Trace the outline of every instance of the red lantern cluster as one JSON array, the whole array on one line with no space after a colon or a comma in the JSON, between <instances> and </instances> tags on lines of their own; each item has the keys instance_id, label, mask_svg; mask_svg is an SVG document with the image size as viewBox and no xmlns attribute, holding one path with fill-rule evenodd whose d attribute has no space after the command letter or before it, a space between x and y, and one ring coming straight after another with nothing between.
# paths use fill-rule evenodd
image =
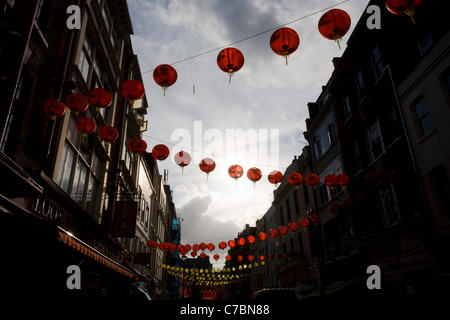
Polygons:
<instances>
[{"instance_id":1,"label":"red lantern cluster","mask_svg":"<svg viewBox=\"0 0 450 320\"><path fill-rule=\"evenodd\" d=\"M102 108L104 109L109 107L111 105L112 101L112 97L110 93L104 89L102 88L94 88L89 92L89 96L88 98L91 105L95 107L98 115L99 110Z\"/></svg>"},{"instance_id":2,"label":"red lantern cluster","mask_svg":"<svg viewBox=\"0 0 450 320\"><path fill-rule=\"evenodd\" d=\"M133 102L136 100L142 99L145 93L145 90L143 85L140 81L134 80L127 80L122 84L121 89L121 93L124 98Z\"/></svg>"},{"instance_id":3,"label":"red lantern cluster","mask_svg":"<svg viewBox=\"0 0 450 320\"><path fill-rule=\"evenodd\" d=\"M81 94L77 93L73 94L71 94L66 97L66 102L67 108L68 108L76 114L86 111L89 106L89 102L88 99Z\"/></svg>"},{"instance_id":4,"label":"red lantern cluster","mask_svg":"<svg viewBox=\"0 0 450 320\"><path fill-rule=\"evenodd\" d=\"M129 145L129 150L135 155L136 159L142 154L146 151L147 147L147 143L143 140L139 138L138 138L130 141L128 147Z\"/></svg>"},{"instance_id":5,"label":"red lantern cluster","mask_svg":"<svg viewBox=\"0 0 450 320\"><path fill-rule=\"evenodd\" d=\"M157 160L163 161L164 160L169 156L170 152L168 147L163 144L157 144L159 145L155 145L152 150L152 156Z\"/></svg>"},{"instance_id":6,"label":"red lantern cluster","mask_svg":"<svg viewBox=\"0 0 450 320\"><path fill-rule=\"evenodd\" d=\"M270 183L277 185L277 184L282 182L283 178L283 174L279 171L275 170L268 175L268 179Z\"/></svg>"},{"instance_id":7,"label":"red lantern cluster","mask_svg":"<svg viewBox=\"0 0 450 320\"><path fill-rule=\"evenodd\" d=\"M288 177L288 183L291 185L297 187L295 188L299 188L300 184L302 183L303 179L301 174L297 172L292 172Z\"/></svg>"}]
</instances>

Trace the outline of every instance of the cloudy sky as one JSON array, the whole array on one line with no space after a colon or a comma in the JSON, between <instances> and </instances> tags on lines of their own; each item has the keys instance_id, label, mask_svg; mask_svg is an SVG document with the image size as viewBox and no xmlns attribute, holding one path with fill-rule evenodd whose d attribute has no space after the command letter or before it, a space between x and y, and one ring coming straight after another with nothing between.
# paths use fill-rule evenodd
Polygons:
<instances>
[{"instance_id":1,"label":"cloudy sky","mask_svg":"<svg viewBox=\"0 0 450 320\"><path fill-rule=\"evenodd\" d=\"M341 51L335 42L322 38L317 29L318 20L323 13L311 14L342 2L342 0L150 0L128 0L129 7L135 33L132 37L134 51L138 55L149 105L147 117L149 127L144 136L150 151L156 144L165 143L171 151L170 159L159 163L160 172L169 169L169 183L172 188L178 215L182 218L182 242L191 244L203 242L216 244L236 237L246 224L255 225L255 221L263 216L272 203L274 186L268 182L267 175L273 170L284 171L305 144L303 133L306 129L305 120L308 116L307 103L315 101L331 75L333 57L341 56L345 49L345 43L369 0L349 0L336 7L349 12L352 19L352 27L341 43ZM300 47L289 58L287 66L284 58L273 53L269 45L270 36L276 28L292 21L297 21L286 26L295 29L300 37ZM231 46L243 51L245 59L244 66L228 82L228 75L218 68L216 60L220 49L238 41ZM178 72L178 81L165 92L154 82L152 70L161 64L171 64ZM228 167L235 163L240 164L246 173L251 166L261 168L264 177L254 185L245 175L236 182L227 175ZM193 162L182 171L172 160L175 151L185 150L193 156ZM207 177L197 166L203 157L214 158L217 168ZM247 137L245 149L241 147L239 137ZM226 252L218 250L222 263Z\"/></svg>"}]
</instances>

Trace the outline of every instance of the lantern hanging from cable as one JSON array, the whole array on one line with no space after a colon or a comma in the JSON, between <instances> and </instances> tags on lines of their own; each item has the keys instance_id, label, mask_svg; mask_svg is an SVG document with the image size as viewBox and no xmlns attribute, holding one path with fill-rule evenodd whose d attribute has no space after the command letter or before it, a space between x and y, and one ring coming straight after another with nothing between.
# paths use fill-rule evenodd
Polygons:
<instances>
[{"instance_id":1,"label":"lantern hanging from cable","mask_svg":"<svg viewBox=\"0 0 450 320\"><path fill-rule=\"evenodd\" d=\"M300 226L302 226L305 230L310 224L310 223L309 219L305 218L301 218L299 221Z\"/></svg>"},{"instance_id":2,"label":"lantern hanging from cable","mask_svg":"<svg viewBox=\"0 0 450 320\"><path fill-rule=\"evenodd\" d=\"M230 240L228 241L228 245L230 248L234 248L236 246L236 242L234 240Z\"/></svg>"},{"instance_id":3,"label":"lantern hanging from cable","mask_svg":"<svg viewBox=\"0 0 450 320\"><path fill-rule=\"evenodd\" d=\"M103 126L99 129L98 134L101 140L105 142L105 147L107 152L108 152L109 144L115 141L118 137L118 133L117 129L112 126Z\"/></svg>"},{"instance_id":4,"label":"lantern hanging from cable","mask_svg":"<svg viewBox=\"0 0 450 320\"><path fill-rule=\"evenodd\" d=\"M343 187L344 192L346 192L347 185L349 184L350 180L349 176L346 174L339 174L336 178L336 184Z\"/></svg>"},{"instance_id":5,"label":"lantern hanging from cable","mask_svg":"<svg viewBox=\"0 0 450 320\"><path fill-rule=\"evenodd\" d=\"M162 64L155 68L153 75L154 80L157 84L161 86L164 91L164 95L165 97L166 89L174 84L177 80L177 73L175 69L171 66L167 64Z\"/></svg>"},{"instance_id":6,"label":"lantern hanging from cable","mask_svg":"<svg viewBox=\"0 0 450 320\"><path fill-rule=\"evenodd\" d=\"M227 247L227 243L223 241L221 242L220 242L218 246L219 246L219 248L223 250Z\"/></svg>"},{"instance_id":7,"label":"lantern hanging from cable","mask_svg":"<svg viewBox=\"0 0 450 320\"><path fill-rule=\"evenodd\" d=\"M339 42L342 38L348 31L351 25L351 19L347 12L343 10L339 9L332 9L323 14L319 21L318 26L319 31L322 36L330 40L335 40L341 49Z\"/></svg>"},{"instance_id":8,"label":"lantern hanging from cable","mask_svg":"<svg viewBox=\"0 0 450 320\"><path fill-rule=\"evenodd\" d=\"M298 228L298 224L294 222L290 222L288 225L288 227L291 232L295 232Z\"/></svg>"},{"instance_id":9,"label":"lantern hanging from cable","mask_svg":"<svg viewBox=\"0 0 450 320\"><path fill-rule=\"evenodd\" d=\"M202 159L199 165L201 171L202 171L206 173L207 181L208 179L209 173L213 171L215 169L216 165L215 161L213 159L207 158L203 158L205 159Z\"/></svg>"},{"instance_id":10,"label":"lantern hanging from cable","mask_svg":"<svg viewBox=\"0 0 450 320\"><path fill-rule=\"evenodd\" d=\"M340 206L336 204L331 204L333 205L330 205L329 209L330 213L335 214L339 214L340 212Z\"/></svg>"},{"instance_id":11,"label":"lantern hanging from cable","mask_svg":"<svg viewBox=\"0 0 450 320\"><path fill-rule=\"evenodd\" d=\"M222 50L218 55L217 59L217 63L220 69L225 72L229 75L229 84L231 81L231 77L235 72L239 71L242 67L244 63L244 57L241 51L233 47L229 47Z\"/></svg>"},{"instance_id":12,"label":"lantern hanging from cable","mask_svg":"<svg viewBox=\"0 0 450 320\"><path fill-rule=\"evenodd\" d=\"M286 235L288 231L287 227L283 226L280 226L278 230L279 230L279 235L280 233L283 237L284 236Z\"/></svg>"},{"instance_id":13,"label":"lantern hanging from cable","mask_svg":"<svg viewBox=\"0 0 450 320\"><path fill-rule=\"evenodd\" d=\"M206 258L206 253L203 252L198 256L202 259Z\"/></svg>"},{"instance_id":14,"label":"lantern hanging from cable","mask_svg":"<svg viewBox=\"0 0 450 320\"><path fill-rule=\"evenodd\" d=\"M262 241L268 240L267 239L267 233L263 232L261 232L258 234L258 238Z\"/></svg>"},{"instance_id":15,"label":"lantern hanging from cable","mask_svg":"<svg viewBox=\"0 0 450 320\"><path fill-rule=\"evenodd\" d=\"M76 128L79 133L81 133L82 137L82 142L84 143L88 134L90 134L94 132L96 128L96 124L94 119L86 117L82 117L84 118L79 118L76 122Z\"/></svg>"},{"instance_id":16,"label":"lantern hanging from cable","mask_svg":"<svg viewBox=\"0 0 450 320\"><path fill-rule=\"evenodd\" d=\"M199 244L200 249L203 251L207 248L207 247L206 243L203 242Z\"/></svg>"},{"instance_id":17,"label":"lantern hanging from cable","mask_svg":"<svg viewBox=\"0 0 450 320\"><path fill-rule=\"evenodd\" d=\"M320 180L319 176L317 174L311 173L305 177L305 182L307 185L314 186L314 189L318 183L319 185Z\"/></svg>"},{"instance_id":18,"label":"lantern hanging from cable","mask_svg":"<svg viewBox=\"0 0 450 320\"><path fill-rule=\"evenodd\" d=\"M385 0L385 4L388 10L392 13L396 15L405 15L411 18L412 22L415 24L413 17L416 9L422 1L423 0Z\"/></svg>"},{"instance_id":19,"label":"lantern hanging from cable","mask_svg":"<svg viewBox=\"0 0 450 320\"><path fill-rule=\"evenodd\" d=\"M242 255L238 255L237 260L240 262L242 262L244 258Z\"/></svg>"},{"instance_id":20,"label":"lantern hanging from cable","mask_svg":"<svg viewBox=\"0 0 450 320\"><path fill-rule=\"evenodd\" d=\"M139 156L145 152L147 148L147 143L143 140L139 138L137 138L130 141L128 147L129 145L129 150L135 155L135 159L137 160Z\"/></svg>"},{"instance_id":21,"label":"lantern hanging from cable","mask_svg":"<svg viewBox=\"0 0 450 320\"><path fill-rule=\"evenodd\" d=\"M239 165L238 164L234 164L229 167L228 172L229 176L236 180L236 186L237 184L237 180L242 176L244 172L243 168Z\"/></svg>"},{"instance_id":22,"label":"lantern hanging from cable","mask_svg":"<svg viewBox=\"0 0 450 320\"><path fill-rule=\"evenodd\" d=\"M93 88L89 93L89 102L96 108L97 116L101 108L106 109L104 108L108 108L111 105L112 101L112 97L110 93L106 90L102 88Z\"/></svg>"},{"instance_id":23,"label":"lantern hanging from cable","mask_svg":"<svg viewBox=\"0 0 450 320\"><path fill-rule=\"evenodd\" d=\"M269 262L273 260L274 260L274 256L272 253L268 255Z\"/></svg>"},{"instance_id":24,"label":"lantern hanging from cable","mask_svg":"<svg viewBox=\"0 0 450 320\"><path fill-rule=\"evenodd\" d=\"M316 224L320 221L320 217L319 214L315 213L312 213L310 216L311 223L312 222Z\"/></svg>"},{"instance_id":25,"label":"lantern hanging from cable","mask_svg":"<svg viewBox=\"0 0 450 320\"><path fill-rule=\"evenodd\" d=\"M180 151L175 155L174 160L177 165L181 167L183 173L185 167L189 165L191 161L191 157L190 154L184 151Z\"/></svg>"},{"instance_id":26,"label":"lantern hanging from cable","mask_svg":"<svg viewBox=\"0 0 450 320\"><path fill-rule=\"evenodd\" d=\"M273 238L276 238L278 235L278 230L274 229L270 229L269 232L269 236Z\"/></svg>"},{"instance_id":27,"label":"lantern hanging from cable","mask_svg":"<svg viewBox=\"0 0 450 320\"><path fill-rule=\"evenodd\" d=\"M246 239L244 238L239 238L237 242L240 246L244 246L246 243Z\"/></svg>"},{"instance_id":28,"label":"lantern hanging from cable","mask_svg":"<svg viewBox=\"0 0 450 320\"><path fill-rule=\"evenodd\" d=\"M76 114L78 114L78 112L82 112L86 111L89 105L89 101L86 97L79 93L74 93L76 94L71 94L66 97L66 104L67 108L68 108Z\"/></svg>"},{"instance_id":29,"label":"lantern hanging from cable","mask_svg":"<svg viewBox=\"0 0 450 320\"><path fill-rule=\"evenodd\" d=\"M254 260L254 256L252 255L250 255L247 257L248 261L252 262Z\"/></svg>"},{"instance_id":30,"label":"lantern hanging from cable","mask_svg":"<svg viewBox=\"0 0 450 320\"><path fill-rule=\"evenodd\" d=\"M217 262L220 258L219 254L214 254L213 258L214 258Z\"/></svg>"},{"instance_id":31,"label":"lantern hanging from cable","mask_svg":"<svg viewBox=\"0 0 450 320\"><path fill-rule=\"evenodd\" d=\"M334 188L334 184L335 186L337 182L337 179L335 175L333 174L329 174L324 177L323 182L326 186L330 187L333 191Z\"/></svg>"},{"instance_id":32,"label":"lantern hanging from cable","mask_svg":"<svg viewBox=\"0 0 450 320\"><path fill-rule=\"evenodd\" d=\"M260 180L262 176L261 170L255 167L251 167L247 172L247 175L248 179L252 181L255 188L256 182Z\"/></svg>"},{"instance_id":33,"label":"lantern hanging from cable","mask_svg":"<svg viewBox=\"0 0 450 320\"><path fill-rule=\"evenodd\" d=\"M197 255L197 251L192 251L191 254L192 257L196 257Z\"/></svg>"},{"instance_id":34,"label":"lantern hanging from cable","mask_svg":"<svg viewBox=\"0 0 450 320\"><path fill-rule=\"evenodd\" d=\"M227 261L231 261L232 259L231 255L227 255L226 258Z\"/></svg>"},{"instance_id":35,"label":"lantern hanging from cable","mask_svg":"<svg viewBox=\"0 0 450 320\"><path fill-rule=\"evenodd\" d=\"M300 43L300 39L296 31L292 29L287 27L283 27L275 31L272 35L270 39L270 46L273 51L278 55L283 56L286 60L286 65L288 65L288 58L290 54L294 53L297 49Z\"/></svg>"},{"instance_id":36,"label":"lantern hanging from cable","mask_svg":"<svg viewBox=\"0 0 450 320\"><path fill-rule=\"evenodd\" d=\"M122 84L121 89L121 93L124 98L130 101L130 112L132 112L133 106L135 101L143 98L145 91L143 84L140 81L136 80L127 80Z\"/></svg>"},{"instance_id":37,"label":"lantern hanging from cable","mask_svg":"<svg viewBox=\"0 0 450 320\"><path fill-rule=\"evenodd\" d=\"M283 175L280 171L274 170L268 175L268 179L270 183L274 184L276 186L279 184L277 183L281 183L283 179Z\"/></svg>"},{"instance_id":38,"label":"lantern hanging from cable","mask_svg":"<svg viewBox=\"0 0 450 320\"><path fill-rule=\"evenodd\" d=\"M66 111L66 107L64 103L61 101L57 99L48 99L44 104L43 108L45 113L46 113L50 116L51 120L56 120L57 117L60 117L64 115Z\"/></svg>"},{"instance_id":39,"label":"lantern hanging from cable","mask_svg":"<svg viewBox=\"0 0 450 320\"><path fill-rule=\"evenodd\" d=\"M249 235L247 238L247 242L251 244L254 244L256 240L254 236L253 235Z\"/></svg>"},{"instance_id":40,"label":"lantern hanging from cable","mask_svg":"<svg viewBox=\"0 0 450 320\"><path fill-rule=\"evenodd\" d=\"M215 245L211 243L209 243L207 244L207 248L209 251L213 251L215 249Z\"/></svg>"},{"instance_id":41,"label":"lantern hanging from cable","mask_svg":"<svg viewBox=\"0 0 450 320\"><path fill-rule=\"evenodd\" d=\"M168 157L170 153L169 149L166 145L162 144L157 144L159 145L155 145L152 150L152 156L157 160L163 161L164 160Z\"/></svg>"},{"instance_id":42,"label":"lantern hanging from cable","mask_svg":"<svg viewBox=\"0 0 450 320\"><path fill-rule=\"evenodd\" d=\"M293 172L289 174L288 179L288 183L291 185L297 187L295 188L299 188L299 187L303 180L303 178L301 174L297 172Z\"/></svg>"}]
</instances>

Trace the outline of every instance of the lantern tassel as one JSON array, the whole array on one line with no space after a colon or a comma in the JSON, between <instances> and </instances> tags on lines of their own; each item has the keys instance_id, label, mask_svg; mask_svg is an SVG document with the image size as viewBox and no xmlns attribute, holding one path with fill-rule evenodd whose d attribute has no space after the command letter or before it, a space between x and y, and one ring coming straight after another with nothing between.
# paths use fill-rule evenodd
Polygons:
<instances>
[{"instance_id":1,"label":"lantern tassel","mask_svg":"<svg viewBox=\"0 0 450 320\"><path fill-rule=\"evenodd\" d=\"M285 57L286 65L287 67L288 65L288 55L283 56Z\"/></svg>"},{"instance_id":2,"label":"lantern tassel","mask_svg":"<svg viewBox=\"0 0 450 320\"><path fill-rule=\"evenodd\" d=\"M343 38L339 36L335 36L335 40L337 43L340 50L341 50L340 41L340 40Z\"/></svg>"},{"instance_id":3,"label":"lantern tassel","mask_svg":"<svg viewBox=\"0 0 450 320\"><path fill-rule=\"evenodd\" d=\"M133 112L134 100L130 100L130 113L132 113Z\"/></svg>"},{"instance_id":4,"label":"lantern tassel","mask_svg":"<svg viewBox=\"0 0 450 320\"><path fill-rule=\"evenodd\" d=\"M404 13L411 18L411 19L414 24L416 24L414 19L413 18L414 12L415 14L414 10L410 9L406 10L405 9Z\"/></svg>"},{"instance_id":5,"label":"lantern tassel","mask_svg":"<svg viewBox=\"0 0 450 320\"><path fill-rule=\"evenodd\" d=\"M195 95L195 85L193 85L193 95Z\"/></svg>"}]
</instances>

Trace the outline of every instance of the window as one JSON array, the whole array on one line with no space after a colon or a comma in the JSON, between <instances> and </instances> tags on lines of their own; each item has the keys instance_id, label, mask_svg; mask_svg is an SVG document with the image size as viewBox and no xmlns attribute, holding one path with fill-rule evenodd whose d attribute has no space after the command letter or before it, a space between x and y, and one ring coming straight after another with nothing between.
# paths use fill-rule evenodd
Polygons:
<instances>
[{"instance_id":1,"label":"window","mask_svg":"<svg viewBox=\"0 0 450 320\"><path fill-rule=\"evenodd\" d=\"M422 56L429 50L433 43L431 35L429 31L426 32L426 33L422 35L417 44L419 49L419 51Z\"/></svg>"},{"instance_id":2,"label":"window","mask_svg":"<svg viewBox=\"0 0 450 320\"><path fill-rule=\"evenodd\" d=\"M381 53L378 45L377 45L372 49L371 54L372 63L375 71L375 78L377 79L383 74L384 66L384 65L381 58Z\"/></svg>"},{"instance_id":3,"label":"window","mask_svg":"<svg viewBox=\"0 0 450 320\"><path fill-rule=\"evenodd\" d=\"M313 140L315 151L316 158L319 159L330 147L337 139L336 133L334 125L334 114L330 112L330 114L318 130L316 135L314 136Z\"/></svg>"},{"instance_id":4,"label":"window","mask_svg":"<svg viewBox=\"0 0 450 320\"><path fill-rule=\"evenodd\" d=\"M351 107L349 97L350 96L346 96L343 101L344 114L346 119L348 119L351 115Z\"/></svg>"},{"instance_id":5,"label":"window","mask_svg":"<svg viewBox=\"0 0 450 320\"><path fill-rule=\"evenodd\" d=\"M364 86L364 80L362 70L359 68L356 73L355 78L358 91L359 90Z\"/></svg>"},{"instance_id":6,"label":"window","mask_svg":"<svg viewBox=\"0 0 450 320\"><path fill-rule=\"evenodd\" d=\"M353 146L353 150L355 162L356 168L356 172L358 172L363 169L362 162L361 154L360 151L359 146L357 141L354 141Z\"/></svg>"},{"instance_id":7,"label":"window","mask_svg":"<svg viewBox=\"0 0 450 320\"><path fill-rule=\"evenodd\" d=\"M343 189L339 186L335 186L332 188L328 187L322 183L319 186L319 193L322 206ZM331 174L337 175L343 173L341 156L338 156L331 162L323 172L319 176L321 182L326 175Z\"/></svg>"},{"instance_id":8,"label":"window","mask_svg":"<svg viewBox=\"0 0 450 320\"><path fill-rule=\"evenodd\" d=\"M426 102L424 97L421 97L413 106L413 110L418 124L419 132L419 136L422 137L426 135L432 131L433 130L433 126Z\"/></svg>"},{"instance_id":9,"label":"window","mask_svg":"<svg viewBox=\"0 0 450 320\"><path fill-rule=\"evenodd\" d=\"M99 213L96 209L96 205L101 197L97 195L101 179L103 178L102 173L104 168L101 164L100 160L95 153L89 156L81 154L70 142L66 141L64 147L60 161L58 174L56 179L56 183L74 200L84 209L97 219L99 218Z\"/></svg>"},{"instance_id":10,"label":"window","mask_svg":"<svg viewBox=\"0 0 450 320\"><path fill-rule=\"evenodd\" d=\"M369 149L369 154L372 161L376 160L376 159L384 153L384 146L378 119L371 125L370 125L367 131L369 145L370 151Z\"/></svg>"}]
</instances>

